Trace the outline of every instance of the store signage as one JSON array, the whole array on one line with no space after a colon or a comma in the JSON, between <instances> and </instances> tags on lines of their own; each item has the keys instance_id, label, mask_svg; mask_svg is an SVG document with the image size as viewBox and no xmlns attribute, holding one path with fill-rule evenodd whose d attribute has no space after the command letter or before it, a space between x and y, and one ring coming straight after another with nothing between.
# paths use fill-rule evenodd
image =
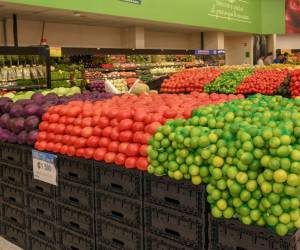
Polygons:
<instances>
[{"instance_id":1,"label":"store signage","mask_svg":"<svg viewBox=\"0 0 300 250\"><path fill-rule=\"evenodd\" d=\"M252 22L251 18L249 14L249 10L248 10L251 0L214 0L211 6L211 8L208 14L210 16L215 18L215 19L228 21L236 23L246 23L251 24Z\"/></svg>"},{"instance_id":2,"label":"store signage","mask_svg":"<svg viewBox=\"0 0 300 250\"><path fill-rule=\"evenodd\" d=\"M141 4L142 0L119 0L121 1L135 4Z\"/></svg>"},{"instance_id":3,"label":"store signage","mask_svg":"<svg viewBox=\"0 0 300 250\"><path fill-rule=\"evenodd\" d=\"M61 47L50 47L50 57L62 57L62 51Z\"/></svg>"},{"instance_id":4,"label":"store signage","mask_svg":"<svg viewBox=\"0 0 300 250\"><path fill-rule=\"evenodd\" d=\"M33 171L33 175L34 179L36 179L53 185L57 185L57 169L56 164L57 160L57 156L52 154L41 152L36 150L32 150Z\"/></svg>"},{"instance_id":5,"label":"store signage","mask_svg":"<svg viewBox=\"0 0 300 250\"><path fill-rule=\"evenodd\" d=\"M225 54L225 51L223 50L195 50L195 55L221 55Z\"/></svg>"}]
</instances>

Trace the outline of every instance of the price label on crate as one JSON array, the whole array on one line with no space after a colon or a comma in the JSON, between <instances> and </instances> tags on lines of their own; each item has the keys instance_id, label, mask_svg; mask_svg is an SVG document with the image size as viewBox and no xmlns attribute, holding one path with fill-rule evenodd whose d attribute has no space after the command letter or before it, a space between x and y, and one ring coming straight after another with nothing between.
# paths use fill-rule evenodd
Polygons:
<instances>
[{"instance_id":1,"label":"price label on crate","mask_svg":"<svg viewBox=\"0 0 300 250\"><path fill-rule=\"evenodd\" d=\"M56 164L57 160L57 156L52 154L41 152L36 150L32 150L33 170L33 175L34 179L36 179L53 185L57 185L57 169Z\"/></svg>"}]
</instances>

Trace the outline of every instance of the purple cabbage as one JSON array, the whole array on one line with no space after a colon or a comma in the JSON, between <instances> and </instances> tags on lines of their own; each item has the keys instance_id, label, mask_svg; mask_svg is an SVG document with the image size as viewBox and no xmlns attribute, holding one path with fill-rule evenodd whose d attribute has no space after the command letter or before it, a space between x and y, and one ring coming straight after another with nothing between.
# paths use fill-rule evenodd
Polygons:
<instances>
[{"instance_id":1,"label":"purple cabbage","mask_svg":"<svg viewBox=\"0 0 300 250\"><path fill-rule=\"evenodd\" d=\"M35 142L38 135L38 130L34 130L30 132L29 131L27 138L27 144L30 145L34 145Z\"/></svg>"},{"instance_id":2,"label":"purple cabbage","mask_svg":"<svg viewBox=\"0 0 300 250\"><path fill-rule=\"evenodd\" d=\"M26 105L24 109L25 115L29 116L33 115L37 115L39 114L40 106L36 104L28 104L30 105Z\"/></svg>"},{"instance_id":3,"label":"purple cabbage","mask_svg":"<svg viewBox=\"0 0 300 250\"><path fill-rule=\"evenodd\" d=\"M0 120L0 124L1 128L2 128L6 129L10 127L9 126L10 117L8 113L4 113L6 114L1 115Z\"/></svg>"},{"instance_id":4,"label":"purple cabbage","mask_svg":"<svg viewBox=\"0 0 300 250\"><path fill-rule=\"evenodd\" d=\"M17 140L18 144L26 144L27 140L27 132L24 130L20 132L17 136Z\"/></svg>"},{"instance_id":5,"label":"purple cabbage","mask_svg":"<svg viewBox=\"0 0 300 250\"><path fill-rule=\"evenodd\" d=\"M36 116L32 115L32 116L27 117L25 120L24 126L27 131L30 131L35 129L38 128L39 122L40 122L40 118Z\"/></svg>"},{"instance_id":6,"label":"purple cabbage","mask_svg":"<svg viewBox=\"0 0 300 250\"><path fill-rule=\"evenodd\" d=\"M17 117L19 118L14 118L10 119L9 124L10 127L8 128L12 131L16 134L17 134L23 130L24 130L24 127L25 121L23 117Z\"/></svg>"},{"instance_id":7,"label":"purple cabbage","mask_svg":"<svg viewBox=\"0 0 300 250\"><path fill-rule=\"evenodd\" d=\"M24 116L24 110L22 105L20 104L13 104L10 110L10 112L9 112L12 117L19 117Z\"/></svg>"}]
</instances>

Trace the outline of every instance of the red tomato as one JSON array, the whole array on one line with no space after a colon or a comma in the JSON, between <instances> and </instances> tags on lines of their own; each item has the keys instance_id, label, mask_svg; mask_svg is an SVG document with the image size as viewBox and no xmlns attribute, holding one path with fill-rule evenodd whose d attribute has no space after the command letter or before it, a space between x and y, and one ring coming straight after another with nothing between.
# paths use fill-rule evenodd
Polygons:
<instances>
[{"instance_id":1,"label":"red tomato","mask_svg":"<svg viewBox=\"0 0 300 250\"><path fill-rule=\"evenodd\" d=\"M91 127L92 125L92 118L90 117L85 117L87 118L83 118L81 124L81 125L83 128L86 127Z\"/></svg>"},{"instance_id":2,"label":"red tomato","mask_svg":"<svg viewBox=\"0 0 300 250\"><path fill-rule=\"evenodd\" d=\"M94 155L95 149L93 148L85 148L84 153L84 155L83 155L85 159L92 159Z\"/></svg>"},{"instance_id":3,"label":"red tomato","mask_svg":"<svg viewBox=\"0 0 300 250\"><path fill-rule=\"evenodd\" d=\"M146 157L139 157L137 161L136 160L136 165L138 169L142 171L146 171L148 166L148 162Z\"/></svg>"},{"instance_id":4,"label":"red tomato","mask_svg":"<svg viewBox=\"0 0 300 250\"><path fill-rule=\"evenodd\" d=\"M47 131L49 124L47 121L42 121L39 125L39 130L42 131Z\"/></svg>"},{"instance_id":5,"label":"red tomato","mask_svg":"<svg viewBox=\"0 0 300 250\"><path fill-rule=\"evenodd\" d=\"M129 156L134 156L138 155L139 151L139 144L135 143L129 143L127 147L126 155L127 154Z\"/></svg>"},{"instance_id":6,"label":"red tomato","mask_svg":"<svg viewBox=\"0 0 300 250\"><path fill-rule=\"evenodd\" d=\"M75 117L79 115L82 111L82 107L78 106L72 106L68 108L68 110L66 114L68 117Z\"/></svg>"},{"instance_id":7,"label":"red tomato","mask_svg":"<svg viewBox=\"0 0 300 250\"><path fill-rule=\"evenodd\" d=\"M94 127L97 125L98 125L100 118L100 116L93 116L92 119L91 126Z\"/></svg>"},{"instance_id":8,"label":"red tomato","mask_svg":"<svg viewBox=\"0 0 300 250\"><path fill-rule=\"evenodd\" d=\"M108 126L109 124L109 119L106 117L100 117L98 124L99 127L103 129L104 128Z\"/></svg>"},{"instance_id":9,"label":"red tomato","mask_svg":"<svg viewBox=\"0 0 300 250\"><path fill-rule=\"evenodd\" d=\"M118 126L119 122L117 118L115 118L111 120L110 123L111 126L114 127Z\"/></svg>"},{"instance_id":10,"label":"red tomato","mask_svg":"<svg viewBox=\"0 0 300 250\"><path fill-rule=\"evenodd\" d=\"M81 136L87 138L91 136L92 136L93 132L93 128L91 127L87 127L83 128L81 132Z\"/></svg>"},{"instance_id":11,"label":"red tomato","mask_svg":"<svg viewBox=\"0 0 300 250\"><path fill-rule=\"evenodd\" d=\"M100 127L96 126L97 127L93 127L93 135L96 136L100 137L102 134L102 129Z\"/></svg>"},{"instance_id":12,"label":"red tomato","mask_svg":"<svg viewBox=\"0 0 300 250\"><path fill-rule=\"evenodd\" d=\"M77 137L76 142L75 140L74 146L77 148L82 148L86 147L86 143L87 139L82 137Z\"/></svg>"},{"instance_id":13,"label":"red tomato","mask_svg":"<svg viewBox=\"0 0 300 250\"><path fill-rule=\"evenodd\" d=\"M105 154L107 153L107 149L105 148L97 148L94 153L94 158L96 161L100 161L104 160Z\"/></svg>"},{"instance_id":14,"label":"red tomato","mask_svg":"<svg viewBox=\"0 0 300 250\"><path fill-rule=\"evenodd\" d=\"M57 123L60 117L58 114L54 113L55 114L51 114L49 118L49 121L52 123Z\"/></svg>"},{"instance_id":15,"label":"red tomato","mask_svg":"<svg viewBox=\"0 0 300 250\"><path fill-rule=\"evenodd\" d=\"M56 143L58 143L62 142L63 136L64 135L58 134L56 135L55 136L54 142Z\"/></svg>"},{"instance_id":16,"label":"red tomato","mask_svg":"<svg viewBox=\"0 0 300 250\"><path fill-rule=\"evenodd\" d=\"M148 144L148 141L151 139L152 135L148 133L144 133L143 137L142 138L142 142L140 143L144 144Z\"/></svg>"},{"instance_id":17,"label":"red tomato","mask_svg":"<svg viewBox=\"0 0 300 250\"><path fill-rule=\"evenodd\" d=\"M142 122L134 122L132 126L132 131L134 132L139 131L143 131L144 129L144 123Z\"/></svg>"},{"instance_id":18,"label":"red tomato","mask_svg":"<svg viewBox=\"0 0 300 250\"><path fill-rule=\"evenodd\" d=\"M117 127L113 127L111 133L110 137L111 137L112 140L117 141L119 140L119 132Z\"/></svg>"},{"instance_id":19,"label":"red tomato","mask_svg":"<svg viewBox=\"0 0 300 250\"><path fill-rule=\"evenodd\" d=\"M68 149L68 146L67 145L63 145L60 150L61 155L62 154L66 154Z\"/></svg>"},{"instance_id":20,"label":"red tomato","mask_svg":"<svg viewBox=\"0 0 300 250\"><path fill-rule=\"evenodd\" d=\"M42 131L38 133L37 140L40 141L46 141L47 137L48 137L47 132Z\"/></svg>"},{"instance_id":21,"label":"red tomato","mask_svg":"<svg viewBox=\"0 0 300 250\"><path fill-rule=\"evenodd\" d=\"M66 127L64 124L58 124L56 127L55 133L56 132L58 134L64 134Z\"/></svg>"},{"instance_id":22,"label":"red tomato","mask_svg":"<svg viewBox=\"0 0 300 250\"><path fill-rule=\"evenodd\" d=\"M64 145L68 145L70 138L70 136L68 135L63 135L62 142Z\"/></svg>"},{"instance_id":23,"label":"red tomato","mask_svg":"<svg viewBox=\"0 0 300 250\"><path fill-rule=\"evenodd\" d=\"M122 131L119 136L119 140L122 142L128 142L132 141L133 134L132 131Z\"/></svg>"},{"instance_id":24,"label":"red tomato","mask_svg":"<svg viewBox=\"0 0 300 250\"><path fill-rule=\"evenodd\" d=\"M58 153L60 150L62 146L62 144L60 143L55 143L53 147L53 152Z\"/></svg>"},{"instance_id":25,"label":"red tomato","mask_svg":"<svg viewBox=\"0 0 300 250\"><path fill-rule=\"evenodd\" d=\"M71 135L76 136L81 136L82 128L81 127L76 125L77 126L74 126L71 132Z\"/></svg>"},{"instance_id":26,"label":"red tomato","mask_svg":"<svg viewBox=\"0 0 300 250\"><path fill-rule=\"evenodd\" d=\"M125 161L125 166L128 170L129 169L135 168L137 159L135 158L137 157L128 157Z\"/></svg>"},{"instance_id":27,"label":"red tomato","mask_svg":"<svg viewBox=\"0 0 300 250\"><path fill-rule=\"evenodd\" d=\"M67 151L67 155L70 156L70 157L75 155L76 151L75 147L73 146L69 146Z\"/></svg>"},{"instance_id":28,"label":"red tomato","mask_svg":"<svg viewBox=\"0 0 300 250\"><path fill-rule=\"evenodd\" d=\"M60 116L58 123L62 124L66 124L67 118L66 116L62 116L61 118Z\"/></svg>"},{"instance_id":29,"label":"red tomato","mask_svg":"<svg viewBox=\"0 0 300 250\"><path fill-rule=\"evenodd\" d=\"M75 145L75 141L76 142L78 137L74 136L70 136L70 141L69 139L68 145L73 146Z\"/></svg>"},{"instance_id":30,"label":"red tomato","mask_svg":"<svg viewBox=\"0 0 300 250\"><path fill-rule=\"evenodd\" d=\"M115 158L115 164L118 165L124 165L126 158L125 154L121 153L118 153Z\"/></svg>"},{"instance_id":31,"label":"red tomato","mask_svg":"<svg viewBox=\"0 0 300 250\"><path fill-rule=\"evenodd\" d=\"M149 155L148 154L147 149L148 151L148 145L141 145L141 148L140 146L139 151L140 155L145 156Z\"/></svg>"},{"instance_id":32,"label":"red tomato","mask_svg":"<svg viewBox=\"0 0 300 250\"><path fill-rule=\"evenodd\" d=\"M53 142L48 142L46 146L46 151L52 152L51 151L53 150L54 144Z\"/></svg>"},{"instance_id":33,"label":"red tomato","mask_svg":"<svg viewBox=\"0 0 300 250\"><path fill-rule=\"evenodd\" d=\"M128 145L128 143L126 142L121 142L119 145L118 151L121 153L127 154L126 153Z\"/></svg>"},{"instance_id":34,"label":"red tomato","mask_svg":"<svg viewBox=\"0 0 300 250\"><path fill-rule=\"evenodd\" d=\"M67 125L65 129L65 133L71 135L74 127L72 124L68 124L70 125Z\"/></svg>"},{"instance_id":35,"label":"red tomato","mask_svg":"<svg viewBox=\"0 0 300 250\"><path fill-rule=\"evenodd\" d=\"M46 112L42 117L42 121L49 121L50 115L50 113Z\"/></svg>"},{"instance_id":36,"label":"red tomato","mask_svg":"<svg viewBox=\"0 0 300 250\"><path fill-rule=\"evenodd\" d=\"M146 127L148 127L146 132L151 133L149 134L154 134L158 128L159 127L162 125L158 122L151 122L153 123L149 124L150 125Z\"/></svg>"},{"instance_id":37,"label":"red tomato","mask_svg":"<svg viewBox=\"0 0 300 250\"><path fill-rule=\"evenodd\" d=\"M119 146L119 142L115 141L113 141L109 143L108 147L108 151L111 152L118 152Z\"/></svg>"},{"instance_id":38,"label":"red tomato","mask_svg":"<svg viewBox=\"0 0 300 250\"><path fill-rule=\"evenodd\" d=\"M110 139L106 137L101 137L103 138L100 138L99 142L99 146L102 147L103 147L107 148L111 140Z\"/></svg>"},{"instance_id":39,"label":"red tomato","mask_svg":"<svg viewBox=\"0 0 300 250\"><path fill-rule=\"evenodd\" d=\"M88 138L86 142L86 145L89 147L94 148L98 147L99 141L99 137L95 136L92 136Z\"/></svg>"},{"instance_id":40,"label":"red tomato","mask_svg":"<svg viewBox=\"0 0 300 250\"><path fill-rule=\"evenodd\" d=\"M56 137L55 133L48 133L47 136L47 141L50 142L55 142L56 138Z\"/></svg>"},{"instance_id":41,"label":"red tomato","mask_svg":"<svg viewBox=\"0 0 300 250\"><path fill-rule=\"evenodd\" d=\"M56 131L57 123L50 123L48 126L48 127L47 131L50 132L55 132Z\"/></svg>"},{"instance_id":42,"label":"red tomato","mask_svg":"<svg viewBox=\"0 0 300 250\"><path fill-rule=\"evenodd\" d=\"M83 119L78 117L74 119L73 124L73 125L77 126L81 126L82 120Z\"/></svg>"},{"instance_id":43,"label":"red tomato","mask_svg":"<svg viewBox=\"0 0 300 250\"><path fill-rule=\"evenodd\" d=\"M83 157L84 155L85 150L82 148L78 148L80 149L76 149L76 154L75 152L76 157Z\"/></svg>"},{"instance_id":44,"label":"red tomato","mask_svg":"<svg viewBox=\"0 0 300 250\"><path fill-rule=\"evenodd\" d=\"M44 151L46 149L47 143L46 141L41 141L39 144L39 150Z\"/></svg>"},{"instance_id":45,"label":"red tomato","mask_svg":"<svg viewBox=\"0 0 300 250\"><path fill-rule=\"evenodd\" d=\"M108 126L110 127L105 127L102 131L102 136L106 137L110 137L112 131L112 127Z\"/></svg>"},{"instance_id":46,"label":"red tomato","mask_svg":"<svg viewBox=\"0 0 300 250\"><path fill-rule=\"evenodd\" d=\"M130 119L123 119L125 120L121 120L118 126L119 131L131 130L133 123L134 122Z\"/></svg>"},{"instance_id":47,"label":"red tomato","mask_svg":"<svg viewBox=\"0 0 300 250\"><path fill-rule=\"evenodd\" d=\"M107 163L114 163L116 155L116 153L112 152L108 152L105 154L104 161Z\"/></svg>"},{"instance_id":48,"label":"red tomato","mask_svg":"<svg viewBox=\"0 0 300 250\"><path fill-rule=\"evenodd\" d=\"M134 133L133 138L133 142L137 143L141 143L142 142L144 133L142 131L138 131Z\"/></svg>"},{"instance_id":49,"label":"red tomato","mask_svg":"<svg viewBox=\"0 0 300 250\"><path fill-rule=\"evenodd\" d=\"M71 117L67 117L66 119L66 123L64 123L68 125L69 124L73 124L75 118Z\"/></svg>"}]
</instances>

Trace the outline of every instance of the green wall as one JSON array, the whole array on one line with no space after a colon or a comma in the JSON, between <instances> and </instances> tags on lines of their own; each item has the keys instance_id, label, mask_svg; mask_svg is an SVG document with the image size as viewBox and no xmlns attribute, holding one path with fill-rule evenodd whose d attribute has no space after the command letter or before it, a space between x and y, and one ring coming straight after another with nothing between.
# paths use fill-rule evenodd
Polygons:
<instances>
[{"instance_id":1,"label":"green wall","mask_svg":"<svg viewBox=\"0 0 300 250\"><path fill-rule=\"evenodd\" d=\"M280 15L274 16L272 13L275 8L277 14L284 11L284 0L143 0L141 5L129 3L118 0L89 0L87 1L79 0L6 0L6 2L18 3L43 6L52 8L56 8L95 13L133 18L163 22L181 24L202 27L235 31L254 33L284 33L284 16ZM267 9L267 15L264 14Z\"/></svg>"}]
</instances>

